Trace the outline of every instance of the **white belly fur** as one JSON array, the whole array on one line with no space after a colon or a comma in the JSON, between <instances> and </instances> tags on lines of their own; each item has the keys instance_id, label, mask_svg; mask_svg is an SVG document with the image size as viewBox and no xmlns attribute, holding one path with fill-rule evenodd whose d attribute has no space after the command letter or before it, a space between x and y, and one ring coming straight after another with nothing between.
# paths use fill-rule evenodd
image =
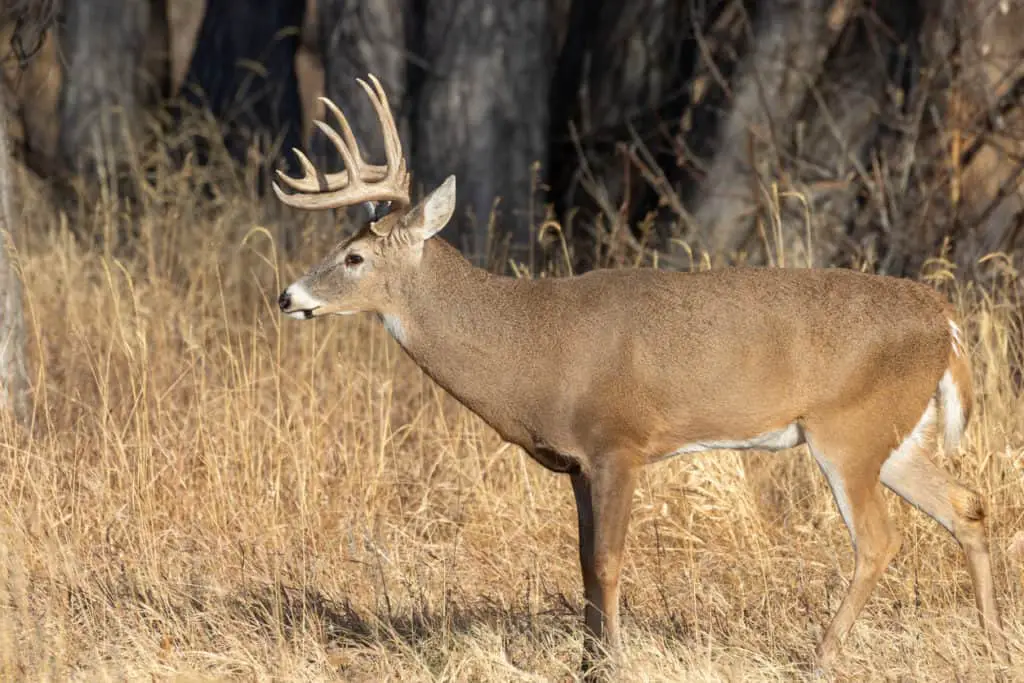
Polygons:
<instances>
[{"instance_id":1,"label":"white belly fur","mask_svg":"<svg viewBox=\"0 0 1024 683\"><path fill-rule=\"evenodd\" d=\"M804 443L803 431L797 423L791 423L782 429L757 435L751 438L741 439L712 440L685 444L673 451L655 460L661 460L683 454L691 454L714 450L753 450L776 451L794 447Z\"/></svg>"}]
</instances>

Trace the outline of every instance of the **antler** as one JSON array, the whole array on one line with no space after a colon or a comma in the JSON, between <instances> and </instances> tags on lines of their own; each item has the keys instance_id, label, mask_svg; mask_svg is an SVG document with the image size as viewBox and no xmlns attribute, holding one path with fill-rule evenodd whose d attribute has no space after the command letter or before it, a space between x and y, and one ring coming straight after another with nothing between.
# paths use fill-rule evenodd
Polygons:
<instances>
[{"instance_id":1,"label":"antler","mask_svg":"<svg viewBox=\"0 0 1024 683\"><path fill-rule=\"evenodd\" d=\"M287 195L277 183L273 183L274 192L283 203L297 208L314 210L336 208L368 201L388 201L400 206L409 206L409 177L399 137L386 95L378 79L370 73L373 89L363 79L356 79L369 96L380 121L385 144L386 164L382 166L367 164L363 158L349 123L340 109L326 97L319 98L338 122L340 134L323 121L313 122L323 132L339 152L345 164L345 170L323 175L321 180L314 165L299 149L293 149L304 170L303 178L293 178L278 170L279 179L296 193Z\"/></svg>"}]
</instances>

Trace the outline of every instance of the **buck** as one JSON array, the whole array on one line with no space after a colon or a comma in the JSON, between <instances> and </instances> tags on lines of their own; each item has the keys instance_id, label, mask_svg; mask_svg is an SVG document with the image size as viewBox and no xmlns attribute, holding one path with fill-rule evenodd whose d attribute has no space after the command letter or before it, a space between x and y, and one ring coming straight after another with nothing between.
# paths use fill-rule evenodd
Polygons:
<instances>
[{"instance_id":1,"label":"buck","mask_svg":"<svg viewBox=\"0 0 1024 683\"><path fill-rule=\"evenodd\" d=\"M954 453L972 408L972 385L966 345L949 303L929 287L912 281L839 269L723 269L697 273L664 272L651 269L608 269L567 278L521 279L493 275L470 264L458 251L437 236L454 214L456 187L453 175L414 206L409 198L410 178L385 92L371 74L372 86L360 80L382 122L387 164L375 166L364 161L343 112L324 97L341 133L319 120L316 125L338 150L346 169L323 175L297 150L305 175L297 179L281 173L274 192L283 203L302 209L328 209L369 202L373 218L279 295L280 310L298 319L369 312L377 314L398 344L432 379L499 433L549 470L570 476L578 514L579 553L585 597L585 670L597 655L616 653L620 646L619 583L633 491L640 468L676 455L720 449L782 450L805 444L826 477L852 541L856 565L846 594L817 648L817 665L827 668L901 543L883 499L882 484L942 524L962 546L991 650L999 662L1009 662L995 597L982 499L932 462L940 430L947 449Z\"/></svg>"}]
</instances>

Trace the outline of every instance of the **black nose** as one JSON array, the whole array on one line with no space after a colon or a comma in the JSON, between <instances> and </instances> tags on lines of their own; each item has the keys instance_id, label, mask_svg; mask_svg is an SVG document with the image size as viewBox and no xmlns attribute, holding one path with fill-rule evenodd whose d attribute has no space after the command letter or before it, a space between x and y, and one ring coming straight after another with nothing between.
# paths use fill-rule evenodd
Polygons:
<instances>
[{"instance_id":1,"label":"black nose","mask_svg":"<svg viewBox=\"0 0 1024 683\"><path fill-rule=\"evenodd\" d=\"M291 303L291 297L287 290L284 290L280 295L278 301L279 306L281 310L286 310L290 307Z\"/></svg>"}]
</instances>

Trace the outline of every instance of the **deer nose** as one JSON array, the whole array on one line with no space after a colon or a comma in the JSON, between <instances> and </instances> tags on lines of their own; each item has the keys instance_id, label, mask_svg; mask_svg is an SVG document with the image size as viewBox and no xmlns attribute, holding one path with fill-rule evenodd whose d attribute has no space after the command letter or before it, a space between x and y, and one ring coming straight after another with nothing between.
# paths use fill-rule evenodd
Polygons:
<instances>
[{"instance_id":1,"label":"deer nose","mask_svg":"<svg viewBox=\"0 0 1024 683\"><path fill-rule=\"evenodd\" d=\"M286 288L279 296L278 301L279 306L282 311L286 311L290 307L291 303L291 296Z\"/></svg>"}]
</instances>

